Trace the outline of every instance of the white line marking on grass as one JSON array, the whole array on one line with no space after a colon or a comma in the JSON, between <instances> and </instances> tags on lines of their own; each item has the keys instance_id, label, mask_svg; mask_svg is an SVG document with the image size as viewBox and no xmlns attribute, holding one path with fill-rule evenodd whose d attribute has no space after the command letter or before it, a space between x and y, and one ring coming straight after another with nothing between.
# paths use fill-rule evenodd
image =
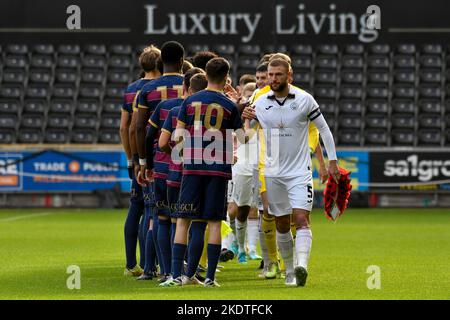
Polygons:
<instances>
[{"instance_id":1,"label":"white line marking on grass","mask_svg":"<svg viewBox=\"0 0 450 320\"><path fill-rule=\"evenodd\" d=\"M1 219L0 218L0 222L7 222L19 220L38 217L49 215L53 213L49 212L43 212L45 213L40 213L24 215L15 216L7 218Z\"/></svg>"}]
</instances>

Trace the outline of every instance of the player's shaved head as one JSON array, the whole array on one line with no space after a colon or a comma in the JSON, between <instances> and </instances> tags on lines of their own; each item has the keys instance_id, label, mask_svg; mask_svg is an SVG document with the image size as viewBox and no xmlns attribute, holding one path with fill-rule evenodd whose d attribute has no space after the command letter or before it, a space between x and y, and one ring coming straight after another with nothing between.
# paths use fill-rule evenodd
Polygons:
<instances>
[{"instance_id":1,"label":"player's shaved head","mask_svg":"<svg viewBox=\"0 0 450 320\"><path fill-rule=\"evenodd\" d=\"M205 73L198 73L194 75L193 75L191 79L190 80L190 87L189 87L191 94L192 94L205 89L207 87L208 83Z\"/></svg>"},{"instance_id":2,"label":"player's shaved head","mask_svg":"<svg viewBox=\"0 0 450 320\"><path fill-rule=\"evenodd\" d=\"M201 68L201 69L206 70L206 66L208 62L212 59L216 58L219 56L215 53L210 51L200 51L202 52L197 52L192 59L192 62L195 68L196 67Z\"/></svg>"},{"instance_id":3,"label":"player's shaved head","mask_svg":"<svg viewBox=\"0 0 450 320\"><path fill-rule=\"evenodd\" d=\"M229 62L225 59L220 57L216 58L214 58L209 61L206 65L206 71L207 77L209 82L216 84L218 84L225 83L227 77L230 70L230 66Z\"/></svg>"},{"instance_id":4,"label":"player's shaved head","mask_svg":"<svg viewBox=\"0 0 450 320\"><path fill-rule=\"evenodd\" d=\"M268 67L280 67L280 66L286 69L286 73L289 72L290 68L290 65L286 60L282 59L274 59L270 61Z\"/></svg>"},{"instance_id":5,"label":"player's shaved head","mask_svg":"<svg viewBox=\"0 0 450 320\"><path fill-rule=\"evenodd\" d=\"M156 47L152 45L146 47L140 55L139 58L139 63L144 72L149 72L154 70L157 69L157 62L161 55L161 51Z\"/></svg>"},{"instance_id":6,"label":"player's shaved head","mask_svg":"<svg viewBox=\"0 0 450 320\"><path fill-rule=\"evenodd\" d=\"M277 59L277 60L280 59L286 61L290 66L291 64L291 58L287 55L283 53L276 53L272 55L269 60L269 63L274 60Z\"/></svg>"},{"instance_id":7,"label":"player's shaved head","mask_svg":"<svg viewBox=\"0 0 450 320\"><path fill-rule=\"evenodd\" d=\"M161 58L164 64L171 65L173 65L182 62L184 55L184 48L179 42L173 41L169 41L165 43L164 43L162 47L161 48Z\"/></svg>"},{"instance_id":8,"label":"player's shaved head","mask_svg":"<svg viewBox=\"0 0 450 320\"><path fill-rule=\"evenodd\" d=\"M184 78L183 83L186 89L189 89L191 84L190 83L192 77L197 74L205 74L205 71L202 69L195 67L190 69L184 74Z\"/></svg>"}]
</instances>

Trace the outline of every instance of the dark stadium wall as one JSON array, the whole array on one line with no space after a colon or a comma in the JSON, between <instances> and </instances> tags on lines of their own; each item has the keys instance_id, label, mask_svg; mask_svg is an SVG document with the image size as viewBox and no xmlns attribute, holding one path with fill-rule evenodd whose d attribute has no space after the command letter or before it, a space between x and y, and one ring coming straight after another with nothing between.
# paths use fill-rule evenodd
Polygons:
<instances>
[{"instance_id":1,"label":"dark stadium wall","mask_svg":"<svg viewBox=\"0 0 450 320\"><path fill-rule=\"evenodd\" d=\"M174 39L186 43L272 44L317 43L361 43L410 41L415 43L428 42L448 42L450 38L450 23L448 19L448 4L446 0L418 1L398 0L394 1L352 0L340 1L286 0L251 1L229 0L225 1L139 0L132 1L126 0L105 1L101 0L58 0L1 0L0 5L0 44L23 43L90 43L94 42L139 44L152 43L160 44L168 39ZM380 30L369 30L365 27L367 20L367 7L375 3L380 8L381 26ZM80 7L81 30L67 30L66 23L71 14L66 12L68 7L74 4Z\"/></svg>"}]
</instances>

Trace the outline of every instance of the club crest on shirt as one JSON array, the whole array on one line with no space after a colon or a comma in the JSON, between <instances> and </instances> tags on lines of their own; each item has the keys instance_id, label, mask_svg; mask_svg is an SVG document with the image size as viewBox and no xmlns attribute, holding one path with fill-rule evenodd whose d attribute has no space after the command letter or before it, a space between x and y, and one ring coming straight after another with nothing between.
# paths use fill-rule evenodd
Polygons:
<instances>
[{"instance_id":1,"label":"club crest on shirt","mask_svg":"<svg viewBox=\"0 0 450 320\"><path fill-rule=\"evenodd\" d=\"M291 103L289 107L293 110L297 110L299 108L299 104L296 102L292 102L294 103Z\"/></svg>"}]
</instances>

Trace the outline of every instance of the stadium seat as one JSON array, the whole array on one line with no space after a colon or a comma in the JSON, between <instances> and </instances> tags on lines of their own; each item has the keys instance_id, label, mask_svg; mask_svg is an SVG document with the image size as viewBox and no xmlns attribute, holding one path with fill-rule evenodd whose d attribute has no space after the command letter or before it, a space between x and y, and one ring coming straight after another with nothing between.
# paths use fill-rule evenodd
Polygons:
<instances>
[{"instance_id":1,"label":"stadium seat","mask_svg":"<svg viewBox=\"0 0 450 320\"><path fill-rule=\"evenodd\" d=\"M0 129L0 144L11 144L16 142L16 134L15 130L12 130Z\"/></svg>"},{"instance_id":2,"label":"stadium seat","mask_svg":"<svg viewBox=\"0 0 450 320\"><path fill-rule=\"evenodd\" d=\"M394 129L396 130L392 130L391 134L392 138L392 145L395 146L410 146L414 145L415 139L415 135L413 130L400 130Z\"/></svg>"},{"instance_id":3,"label":"stadium seat","mask_svg":"<svg viewBox=\"0 0 450 320\"><path fill-rule=\"evenodd\" d=\"M21 143L28 143L28 144L41 142L42 132L41 130L33 129L22 129L18 131L18 141Z\"/></svg>"},{"instance_id":4,"label":"stadium seat","mask_svg":"<svg viewBox=\"0 0 450 320\"><path fill-rule=\"evenodd\" d=\"M43 69L47 68L50 69L52 68L54 64L54 60L52 56L44 55L33 55L31 59L31 61L30 66L34 68L39 68Z\"/></svg>"},{"instance_id":5,"label":"stadium seat","mask_svg":"<svg viewBox=\"0 0 450 320\"><path fill-rule=\"evenodd\" d=\"M393 114L391 120L393 129L394 128L401 128L414 129L415 121L414 117L408 114Z\"/></svg>"},{"instance_id":6,"label":"stadium seat","mask_svg":"<svg viewBox=\"0 0 450 320\"><path fill-rule=\"evenodd\" d=\"M443 109L441 105L441 101L439 100L419 100L419 109L421 113L430 113L441 114L441 110Z\"/></svg>"},{"instance_id":7,"label":"stadium seat","mask_svg":"<svg viewBox=\"0 0 450 320\"><path fill-rule=\"evenodd\" d=\"M380 98L387 99L389 95L389 90L387 86L379 85L368 85L366 90L367 92L366 93L369 98Z\"/></svg>"},{"instance_id":8,"label":"stadium seat","mask_svg":"<svg viewBox=\"0 0 450 320\"><path fill-rule=\"evenodd\" d=\"M130 83L132 80L129 71L119 70L109 70L107 76L107 82L110 83L121 84L125 84L123 85Z\"/></svg>"},{"instance_id":9,"label":"stadium seat","mask_svg":"<svg viewBox=\"0 0 450 320\"><path fill-rule=\"evenodd\" d=\"M45 100L26 100L24 103L23 113L36 113L44 115L47 112L48 108L48 102Z\"/></svg>"},{"instance_id":10,"label":"stadium seat","mask_svg":"<svg viewBox=\"0 0 450 320\"><path fill-rule=\"evenodd\" d=\"M87 144L91 144L96 142L96 134L94 130L80 129L74 129L76 130L72 130L71 137L71 142L74 143Z\"/></svg>"},{"instance_id":11,"label":"stadium seat","mask_svg":"<svg viewBox=\"0 0 450 320\"><path fill-rule=\"evenodd\" d=\"M71 117L69 114L55 113L51 113L48 115L47 122L47 128L69 128L71 125Z\"/></svg>"},{"instance_id":12,"label":"stadium seat","mask_svg":"<svg viewBox=\"0 0 450 320\"><path fill-rule=\"evenodd\" d=\"M83 48L84 53L90 55L105 55L107 51L106 48L106 46L102 44L87 44L89 45L85 45Z\"/></svg>"},{"instance_id":13,"label":"stadium seat","mask_svg":"<svg viewBox=\"0 0 450 320\"><path fill-rule=\"evenodd\" d=\"M398 98L409 99L414 99L415 97L415 86L413 85L407 85L401 84L403 85L395 85L393 92L394 97Z\"/></svg>"},{"instance_id":14,"label":"stadium seat","mask_svg":"<svg viewBox=\"0 0 450 320\"><path fill-rule=\"evenodd\" d=\"M113 56L111 56L108 60L108 65L110 68L125 69L130 69L132 65L131 59L129 56L115 55Z\"/></svg>"},{"instance_id":15,"label":"stadium seat","mask_svg":"<svg viewBox=\"0 0 450 320\"><path fill-rule=\"evenodd\" d=\"M108 99L103 102L102 114L103 113L105 113L120 114L120 112L122 108L123 103L122 100L116 100Z\"/></svg>"},{"instance_id":16,"label":"stadium seat","mask_svg":"<svg viewBox=\"0 0 450 320\"><path fill-rule=\"evenodd\" d=\"M51 44L37 44L33 46L32 50L33 54L46 55L53 55L55 51L54 48L55 47Z\"/></svg>"},{"instance_id":17,"label":"stadium seat","mask_svg":"<svg viewBox=\"0 0 450 320\"><path fill-rule=\"evenodd\" d=\"M72 69L57 69L55 72L55 82L58 83L67 83L74 84L77 82L78 78L78 73Z\"/></svg>"},{"instance_id":18,"label":"stadium seat","mask_svg":"<svg viewBox=\"0 0 450 320\"><path fill-rule=\"evenodd\" d=\"M336 121L334 115L332 115L324 114L324 117L329 127L331 132L333 132L336 127Z\"/></svg>"},{"instance_id":19,"label":"stadium seat","mask_svg":"<svg viewBox=\"0 0 450 320\"><path fill-rule=\"evenodd\" d=\"M25 69L6 69L3 71L2 78L2 83L5 84L9 83L14 84L19 84L24 85L26 81L26 74Z\"/></svg>"},{"instance_id":20,"label":"stadium seat","mask_svg":"<svg viewBox=\"0 0 450 320\"><path fill-rule=\"evenodd\" d=\"M198 52L205 51L209 51L209 46L206 44L190 44L186 47L188 55L193 55Z\"/></svg>"},{"instance_id":21,"label":"stadium seat","mask_svg":"<svg viewBox=\"0 0 450 320\"><path fill-rule=\"evenodd\" d=\"M426 146L431 145L440 145L441 143L441 131L439 130L419 130L418 135L418 145L422 145Z\"/></svg>"},{"instance_id":22,"label":"stadium seat","mask_svg":"<svg viewBox=\"0 0 450 320\"><path fill-rule=\"evenodd\" d=\"M367 75L367 79L368 83L381 84L388 84L390 76L388 71L382 70L370 70Z\"/></svg>"},{"instance_id":23,"label":"stadium seat","mask_svg":"<svg viewBox=\"0 0 450 320\"><path fill-rule=\"evenodd\" d=\"M261 53L261 49L259 45L249 44L243 44L238 47L238 51L239 55L255 55L259 56Z\"/></svg>"},{"instance_id":24,"label":"stadium seat","mask_svg":"<svg viewBox=\"0 0 450 320\"><path fill-rule=\"evenodd\" d=\"M217 44L212 47L212 51L222 56L223 55L234 55L236 50L234 45L232 44Z\"/></svg>"},{"instance_id":25,"label":"stadium seat","mask_svg":"<svg viewBox=\"0 0 450 320\"><path fill-rule=\"evenodd\" d=\"M440 70L430 70L424 69L426 70L420 70L419 73L420 82L427 83L433 83L440 84L442 79L441 72Z\"/></svg>"},{"instance_id":26,"label":"stadium seat","mask_svg":"<svg viewBox=\"0 0 450 320\"><path fill-rule=\"evenodd\" d=\"M81 83L86 83L101 84L103 83L105 78L104 71L101 69L84 69L82 73L81 74Z\"/></svg>"},{"instance_id":27,"label":"stadium seat","mask_svg":"<svg viewBox=\"0 0 450 320\"><path fill-rule=\"evenodd\" d=\"M68 56L59 56L57 62L57 67L62 68L78 68L80 64L80 58L76 56L70 55L66 55Z\"/></svg>"},{"instance_id":28,"label":"stadium seat","mask_svg":"<svg viewBox=\"0 0 450 320\"><path fill-rule=\"evenodd\" d=\"M29 82L36 83L46 84L50 84L52 80L52 74L51 70L47 69L47 70L36 69L33 69L29 70Z\"/></svg>"},{"instance_id":29,"label":"stadium seat","mask_svg":"<svg viewBox=\"0 0 450 320\"><path fill-rule=\"evenodd\" d=\"M292 56L291 58L292 66L294 70L294 74L297 70L298 69L311 69L313 64L312 62L312 58L309 56Z\"/></svg>"},{"instance_id":30,"label":"stadium seat","mask_svg":"<svg viewBox=\"0 0 450 320\"><path fill-rule=\"evenodd\" d=\"M110 114L106 115L102 115L100 119L100 124L101 128L112 129L119 129L120 125L120 114L114 115Z\"/></svg>"},{"instance_id":31,"label":"stadium seat","mask_svg":"<svg viewBox=\"0 0 450 320\"><path fill-rule=\"evenodd\" d=\"M120 44L116 44L114 45L110 45L108 49L108 51L110 54L117 55L131 55L132 51L132 47L129 45Z\"/></svg>"},{"instance_id":32,"label":"stadium seat","mask_svg":"<svg viewBox=\"0 0 450 320\"><path fill-rule=\"evenodd\" d=\"M101 130L99 134L99 142L102 143L106 143L115 144L120 143L120 137L117 129L112 131L110 130Z\"/></svg>"},{"instance_id":33,"label":"stadium seat","mask_svg":"<svg viewBox=\"0 0 450 320\"><path fill-rule=\"evenodd\" d=\"M442 60L440 56L434 55L422 55L419 60L420 66L422 68L439 68L439 70L442 66Z\"/></svg>"},{"instance_id":34,"label":"stadium seat","mask_svg":"<svg viewBox=\"0 0 450 320\"><path fill-rule=\"evenodd\" d=\"M387 56L375 55L371 56L368 56L368 59L367 64L369 68L376 69L388 69L390 64L389 59Z\"/></svg>"},{"instance_id":35,"label":"stadium seat","mask_svg":"<svg viewBox=\"0 0 450 320\"><path fill-rule=\"evenodd\" d=\"M442 119L440 115L428 114L422 114L418 119L420 129L421 128L427 128L440 129L442 125Z\"/></svg>"},{"instance_id":36,"label":"stadium seat","mask_svg":"<svg viewBox=\"0 0 450 320\"><path fill-rule=\"evenodd\" d=\"M334 85L337 81L337 72L331 71L318 70L315 74L314 77L316 83L334 83Z\"/></svg>"},{"instance_id":37,"label":"stadium seat","mask_svg":"<svg viewBox=\"0 0 450 320\"><path fill-rule=\"evenodd\" d=\"M360 55L364 54L364 46L361 44L347 44L344 49L344 53L352 55Z\"/></svg>"},{"instance_id":38,"label":"stadium seat","mask_svg":"<svg viewBox=\"0 0 450 320\"><path fill-rule=\"evenodd\" d=\"M15 84L2 84L0 87L0 98L17 99L21 99L23 95L24 91L23 90L23 86Z\"/></svg>"},{"instance_id":39,"label":"stadium seat","mask_svg":"<svg viewBox=\"0 0 450 320\"><path fill-rule=\"evenodd\" d=\"M394 81L397 83L402 83L415 84L415 74L414 70L395 70L394 73Z\"/></svg>"},{"instance_id":40,"label":"stadium seat","mask_svg":"<svg viewBox=\"0 0 450 320\"><path fill-rule=\"evenodd\" d=\"M97 99L95 100L102 98L103 93L103 89L102 85L95 85L89 84L91 85L84 85L80 86L79 90L79 94L78 97L80 98Z\"/></svg>"},{"instance_id":41,"label":"stadium seat","mask_svg":"<svg viewBox=\"0 0 450 320\"><path fill-rule=\"evenodd\" d=\"M5 53L8 55L27 55L29 51L28 50L28 46L25 44L10 44L6 46L6 48Z\"/></svg>"},{"instance_id":42,"label":"stadium seat","mask_svg":"<svg viewBox=\"0 0 450 320\"><path fill-rule=\"evenodd\" d=\"M361 134L359 130L338 130L338 143L339 145L348 146L360 146L361 144Z\"/></svg>"},{"instance_id":43,"label":"stadium seat","mask_svg":"<svg viewBox=\"0 0 450 320\"><path fill-rule=\"evenodd\" d=\"M20 128L42 129L45 120L43 115L39 114L31 113L33 114L27 114L23 113L21 119L21 123Z\"/></svg>"},{"instance_id":44,"label":"stadium seat","mask_svg":"<svg viewBox=\"0 0 450 320\"><path fill-rule=\"evenodd\" d=\"M289 53L287 47L287 46L279 44L279 45L270 44L266 44L263 48L262 53L265 54L277 52L280 52L288 54Z\"/></svg>"},{"instance_id":45,"label":"stadium seat","mask_svg":"<svg viewBox=\"0 0 450 320\"><path fill-rule=\"evenodd\" d=\"M321 55L316 57L316 66L317 68L330 69L336 69L338 65L338 61L336 57L334 56L327 56Z\"/></svg>"},{"instance_id":46,"label":"stadium seat","mask_svg":"<svg viewBox=\"0 0 450 320\"><path fill-rule=\"evenodd\" d=\"M50 105L49 111L52 113L58 113L67 114L71 114L74 108L74 102L71 100L53 100Z\"/></svg>"},{"instance_id":47,"label":"stadium seat","mask_svg":"<svg viewBox=\"0 0 450 320\"><path fill-rule=\"evenodd\" d=\"M373 128L380 128L387 129L388 127L388 120L385 116L377 114L369 114L365 116L366 123L366 127Z\"/></svg>"},{"instance_id":48,"label":"stadium seat","mask_svg":"<svg viewBox=\"0 0 450 320\"><path fill-rule=\"evenodd\" d=\"M339 103L339 114L348 114L359 115L359 117L362 113L363 106L362 105L362 101L360 100L340 100Z\"/></svg>"},{"instance_id":49,"label":"stadium seat","mask_svg":"<svg viewBox=\"0 0 450 320\"><path fill-rule=\"evenodd\" d=\"M364 61L362 56L350 55L344 55L342 58L342 60L341 64L343 68L349 68L358 69L362 69L364 66Z\"/></svg>"},{"instance_id":50,"label":"stadium seat","mask_svg":"<svg viewBox=\"0 0 450 320\"><path fill-rule=\"evenodd\" d=\"M388 135L386 130L373 129L369 129L365 131L365 145L374 146L386 146L388 143Z\"/></svg>"},{"instance_id":51,"label":"stadium seat","mask_svg":"<svg viewBox=\"0 0 450 320\"><path fill-rule=\"evenodd\" d=\"M340 89L340 97L344 99L349 99L347 98L354 99L361 99L363 96L363 87L355 85L342 85Z\"/></svg>"},{"instance_id":52,"label":"stadium seat","mask_svg":"<svg viewBox=\"0 0 450 320\"><path fill-rule=\"evenodd\" d=\"M362 71L356 70L342 70L341 73L341 81L344 83L356 83L361 84L363 81L363 75Z\"/></svg>"},{"instance_id":53,"label":"stadium seat","mask_svg":"<svg viewBox=\"0 0 450 320\"><path fill-rule=\"evenodd\" d=\"M386 100L379 100L369 99L367 100L366 101L367 111L368 113L372 113L383 114L387 116L389 108L389 102Z\"/></svg>"},{"instance_id":54,"label":"stadium seat","mask_svg":"<svg viewBox=\"0 0 450 320\"><path fill-rule=\"evenodd\" d=\"M8 68L26 68L28 65L28 58L25 56L19 56L15 55L13 56L6 56L5 60L4 61L4 66Z\"/></svg>"},{"instance_id":55,"label":"stadium seat","mask_svg":"<svg viewBox=\"0 0 450 320\"><path fill-rule=\"evenodd\" d=\"M421 51L422 53L427 54L439 55L443 52L442 47L440 44L424 44L423 46L422 44Z\"/></svg>"},{"instance_id":56,"label":"stadium seat","mask_svg":"<svg viewBox=\"0 0 450 320\"><path fill-rule=\"evenodd\" d=\"M56 143L61 144L68 143L69 141L69 131L62 128L58 129L48 129L45 131L45 135L44 142L47 143Z\"/></svg>"},{"instance_id":57,"label":"stadium seat","mask_svg":"<svg viewBox=\"0 0 450 320\"><path fill-rule=\"evenodd\" d=\"M0 128L5 129L16 129L17 125L18 118L17 115L13 114L0 114Z\"/></svg>"},{"instance_id":58,"label":"stadium seat","mask_svg":"<svg viewBox=\"0 0 450 320\"><path fill-rule=\"evenodd\" d=\"M77 92L77 88L73 85L67 84L56 84L53 86L52 93L52 97L57 98L74 98Z\"/></svg>"},{"instance_id":59,"label":"stadium seat","mask_svg":"<svg viewBox=\"0 0 450 320\"><path fill-rule=\"evenodd\" d=\"M310 72L306 71L300 71L302 72L297 72L293 74L293 83L301 87L305 86L309 87L311 84L312 79L311 74Z\"/></svg>"},{"instance_id":60,"label":"stadium seat","mask_svg":"<svg viewBox=\"0 0 450 320\"><path fill-rule=\"evenodd\" d=\"M101 106L99 101L97 100L91 100L79 99L77 103L76 110L76 114L80 113L84 114L88 113L93 114L98 114L101 108L99 107Z\"/></svg>"},{"instance_id":61,"label":"stadium seat","mask_svg":"<svg viewBox=\"0 0 450 320\"><path fill-rule=\"evenodd\" d=\"M292 45L290 48L290 52L294 55L312 55L313 51L312 47L311 45L303 44L295 44L297 45Z\"/></svg>"},{"instance_id":62,"label":"stadium seat","mask_svg":"<svg viewBox=\"0 0 450 320\"><path fill-rule=\"evenodd\" d=\"M394 56L394 67L397 68L403 69L408 68L412 69L415 68L415 58L414 56L404 55L396 55L398 56Z\"/></svg>"},{"instance_id":63,"label":"stadium seat","mask_svg":"<svg viewBox=\"0 0 450 320\"><path fill-rule=\"evenodd\" d=\"M442 93L441 86L439 85L423 85L419 86L419 96L422 98L434 98L438 99L441 97Z\"/></svg>"},{"instance_id":64,"label":"stadium seat","mask_svg":"<svg viewBox=\"0 0 450 320\"><path fill-rule=\"evenodd\" d=\"M396 52L400 53L401 54L412 55L416 53L416 48L414 44L398 44L396 47Z\"/></svg>"},{"instance_id":65,"label":"stadium seat","mask_svg":"<svg viewBox=\"0 0 450 320\"><path fill-rule=\"evenodd\" d=\"M337 55L339 51L338 46L335 44L322 44L317 46L317 50L318 54L331 55Z\"/></svg>"},{"instance_id":66,"label":"stadium seat","mask_svg":"<svg viewBox=\"0 0 450 320\"><path fill-rule=\"evenodd\" d=\"M106 66L106 59L102 56L91 55L87 55L82 58L82 62L81 64L83 68L105 68Z\"/></svg>"},{"instance_id":67,"label":"stadium seat","mask_svg":"<svg viewBox=\"0 0 450 320\"><path fill-rule=\"evenodd\" d=\"M58 46L57 50L58 54L67 55L79 55L81 51L80 48L80 46L76 44L62 44Z\"/></svg>"},{"instance_id":68,"label":"stadium seat","mask_svg":"<svg viewBox=\"0 0 450 320\"><path fill-rule=\"evenodd\" d=\"M40 84L32 84L34 85L29 85L26 90L26 97L31 98L43 99L47 99L49 95L49 91L48 86Z\"/></svg>"},{"instance_id":69,"label":"stadium seat","mask_svg":"<svg viewBox=\"0 0 450 320\"><path fill-rule=\"evenodd\" d=\"M18 115L20 111L20 108L21 104L20 100L0 99L0 113L1 115L6 114L13 114Z\"/></svg>"},{"instance_id":70,"label":"stadium seat","mask_svg":"<svg viewBox=\"0 0 450 320\"><path fill-rule=\"evenodd\" d=\"M258 66L259 59L258 57L246 56L240 56L238 62L238 68L243 69L249 69L253 71L253 74Z\"/></svg>"},{"instance_id":71,"label":"stadium seat","mask_svg":"<svg viewBox=\"0 0 450 320\"><path fill-rule=\"evenodd\" d=\"M329 115L331 114L333 115L335 114L337 109L336 104L334 100L319 100L318 102L320 109L321 113Z\"/></svg>"},{"instance_id":72,"label":"stadium seat","mask_svg":"<svg viewBox=\"0 0 450 320\"><path fill-rule=\"evenodd\" d=\"M339 126L339 130L344 129L359 129L361 126L361 117L352 115L341 115L343 116L339 116L338 122Z\"/></svg>"},{"instance_id":73,"label":"stadium seat","mask_svg":"<svg viewBox=\"0 0 450 320\"><path fill-rule=\"evenodd\" d=\"M390 53L390 46L387 44L373 44L369 46L369 51L371 54L380 55L386 55Z\"/></svg>"},{"instance_id":74,"label":"stadium seat","mask_svg":"<svg viewBox=\"0 0 450 320\"><path fill-rule=\"evenodd\" d=\"M393 100L392 101L392 109L393 113L408 113L414 115L415 107L415 105L414 100L395 99Z\"/></svg>"},{"instance_id":75,"label":"stadium seat","mask_svg":"<svg viewBox=\"0 0 450 320\"><path fill-rule=\"evenodd\" d=\"M122 99L125 88L125 87L121 85L117 86L110 85L106 87L105 97L107 98L111 98Z\"/></svg>"},{"instance_id":76,"label":"stadium seat","mask_svg":"<svg viewBox=\"0 0 450 320\"><path fill-rule=\"evenodd\" d=\"M80 114L82 115L77 115L74 119L74 129L80 128L81 129L91 129L95 130L97 126L97 118L92 116L92 114Z\"/></svg>"},{"instance_id":77,"label":"stadium seat","mask_svg":"<svg viewBox=\"0 0 450 320\"><path fill-rule=\"evenodd\" d=\"M314 96L317 98L321 98L332 99L336 98L337 95L336 90L336 86L328 85L315 85L314 88Z\"/></svg>"}]
</instances>

